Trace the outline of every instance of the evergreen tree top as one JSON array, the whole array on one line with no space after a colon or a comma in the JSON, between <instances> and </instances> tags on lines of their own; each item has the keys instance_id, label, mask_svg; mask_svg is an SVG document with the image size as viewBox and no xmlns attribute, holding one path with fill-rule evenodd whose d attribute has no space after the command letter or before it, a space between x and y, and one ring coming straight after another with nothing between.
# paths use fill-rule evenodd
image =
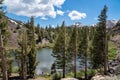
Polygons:
<instances>
[{"instance_id":1,"label":"evergreen tree top","mask_svg":"<svg viewBox=\"0 0 120 80\"><path fill-rule=\"evenodd\" d=\"M102 13L98 16L98 20L101 22L106 22L107 17L106 12L107 14L107 6L105 5L101 12Z\"/></svg>"}]
</instances>

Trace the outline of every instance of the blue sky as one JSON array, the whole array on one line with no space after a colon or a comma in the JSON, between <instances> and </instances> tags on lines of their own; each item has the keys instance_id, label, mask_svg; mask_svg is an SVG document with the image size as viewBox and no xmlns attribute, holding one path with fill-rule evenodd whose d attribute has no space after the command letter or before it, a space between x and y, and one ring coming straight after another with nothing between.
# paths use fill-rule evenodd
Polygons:
<instances>
[{"instance_id":1,"label":"blue sky","mask_svg":"<svg viewBox=\"0 0 120 80\"><path fill-rule=\"evenodd\" d=\"M120 5L120 0L5 0L4 2L4 6L6 6L6 10L7 12L6 16L7 16L13 19L20 20L24 22L26 22L28 21L30 16L35 16L35 25L39 24L44 27L49 24L55 26L58 24L58 25L62 25L61 24L64 19L66 23L66 25L71 25L75 23L76 22L80 22L84 24L85 25L95 24L97 22L97 18L105 4L108 8L108 14L107 12L108 18L108 20L115 19L115 20L120 19L120 9L119 11Z\"/></svg>"}]
</instances>

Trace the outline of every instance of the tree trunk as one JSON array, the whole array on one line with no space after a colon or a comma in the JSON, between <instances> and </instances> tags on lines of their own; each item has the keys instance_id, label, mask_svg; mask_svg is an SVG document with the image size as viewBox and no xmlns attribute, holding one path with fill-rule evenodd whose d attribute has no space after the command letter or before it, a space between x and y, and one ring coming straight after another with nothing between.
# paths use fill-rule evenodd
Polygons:
<instances>
[{"instance_id":1,"label":"tree trunk","mask_svg":"<svg viewBox=\"0 0 120 80\"><path fill-rule=\"evenodd\" d=\"M65 78L65 54L63 54L63 78Z\"/></svg>"},{"instance_id":2,"label":"tree trunk","mask_svg":"<svg viewBox=\"0 0 120 80\"><path fill-rule=\"evenodd\" d=\"M74 78L76 78L76 51L74 54Z\"/></svg>"},{"instance_id":3,"label":"tree trunk","mask_svg":"<svg viewBox=\"0 0 120 80\"><path fill-rule=\"evenodd\" d=\"M75 46L74 59L74 78L76 78L76 60L77 48L76 50L77 46L76 48L77 43L75 38ZM76 39L76 36L75 37Z\"/></svg>"},{"instance_id":4,"label":"tree trunk","mask_svg":"<svg viewBox=\"0 0 120 80\"><path fill-rule=\"evenodd\" d=\"M87 77L87 52L86 50L85 57L85 80L89 79Z\"/></svg>"},{"instance_id":5,"label":"tree trunk","mask_svg":"<svg viewBox=\"0 0 120 80\"><path fill-rule=\"evenodd\" d=\"M104 74L107 74L108 66L108 44L107 39L106 26L104 32L105 33L104 42Z\"/></svg>"},{"instance_id":6,"label":"tree trunk","mask_svg":"<svg viewBox=\"0 0 120 80\"><path fill-rule=\"evenodd\" d=\"M23 69L22 67L23 79L26 80L27 80L27 68L26 61L26 57L24 56L22 60L23 64L22 62Z\"/></svg>"},{"instance_id":7,"label":"tree trunk","mask_svg":"<svg viewBox=\"0 0 120 80\"><path fill-rule=\"evenodd\" d=\"M3 40L2 39L1 30L0 33L0 45L1 57L2 68L2 72L3 80L8 80L7 70L6 59L4 53Z\"/></svg>"},{"instance_id":8,"label":"tree trunk","mask_svg":"<svg viewBox=\"0 0 120 80\"><path fill-rule=\"evenodd\" d=\"M65 59L66 55L66 28L64 26L64 47L63 60L63 78L65 78L65 74L66 70L65 69L66 63Z\"/></svg>"},{"instance_id":9,"label":"tree trunk","mask_svg":"<svg viewBox=\"0 0 120 80\"><path fill-rule=\"evenodd\" d=\"M76 62L77 50L77 35L78 37L77 33L78 34L77 30L77 26L75 26L75 44L74 57L74 78L76 78Z\"/></svg>"}]
</instances>

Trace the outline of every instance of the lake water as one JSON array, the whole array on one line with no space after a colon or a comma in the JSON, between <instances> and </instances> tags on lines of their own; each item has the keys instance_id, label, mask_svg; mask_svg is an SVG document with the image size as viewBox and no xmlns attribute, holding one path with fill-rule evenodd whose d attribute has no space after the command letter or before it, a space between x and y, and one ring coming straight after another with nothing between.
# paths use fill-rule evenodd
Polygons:
<instances>
[{"instance_id":1,"label":"lake water","mask_svg":"<svg viewBox=\"0 0 120 80\"><path fill-rule=\"evenodd\" d=\"M51 55L52 53L52 49L47 48L43 48L39 50L38 49L37 56L37 61L39 61L39 63L37 67L36 68L36 74L42 74L42 72L46 73L50 73L51 67L51 66L54 62L55 58L54 59Z\"/></svg>"},{"instance_id":2,"label":"lake water","mask_svg":"<svg viewBox=\"0 0 120 80\"><path fill-rule=\"evenodd\" d=\"M37 58L36 58L38 62L38 64L36 68L36 74L39 75L43 73L41 72L46 73L50 73L51 69L51 65L54 63L55 59L55 58L51 56L52 52L52 49L46 48L41 48L43 49L39 49L37 52ZM83 64L82 66L79 66L79 61L77 58L77 63L76 68L77 70L81 69L85 69L84 68ZM14 61L15 68L16 67L18 67L16 61ZM80 67L81 67L81 68L80 69Z\"/></svg>"},{"instance_id":3,"label":"lake water","mask_svg":"<svg viewBox=\"0 0 120 80\"><path fill-rule=\"evenodd\" d=\"M51 65L54 63L55 59L55 58L51 56L52 52L52 49L46 48L41 48L43 49L39 49L37 53L37 61L39 61L38 66L36 68L36 74L39 74L37 75L42 74L42 72L46 73L50 73L51 69ZM79 60L77 60L77 62L76 69L79 70L80 68L79 64ZM83 69L83 65L82 64L81 69Z\"/></svg>"}]
</instances>

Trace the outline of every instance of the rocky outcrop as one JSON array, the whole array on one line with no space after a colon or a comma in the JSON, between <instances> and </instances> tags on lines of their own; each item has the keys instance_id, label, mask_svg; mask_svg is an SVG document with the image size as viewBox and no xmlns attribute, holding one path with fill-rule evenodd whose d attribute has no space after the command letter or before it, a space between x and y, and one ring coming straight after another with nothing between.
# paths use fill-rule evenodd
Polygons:
<instances>
[{"instance_id":1,"label":"rocky outcrop","mask_svg":"<svg viewBox=\"0 0 120 80\"><path fill-rule=\"evenodd\" d=\"M93 79L90 80L120 80L120 76L119 78L120 74L120 35L118 34L114 36L111 40L113 42L117 45L118 50L118 54L115 59L108 62L109 67L108 74L107 76L98 74L91 78Z\"/></svg>"},{"instance_id":2,"label":"rocky outcrop","mask_svg":"<svg viewBox=\"0 0 120 80\"><path fill-rule=\"evenodd\" d=\"M115 59L111 61L109 61L109 73L112 74L116 74L114 75L120 74L120 63L119 59Z\"/></svg>"},{"instance_id":3,"label":"rocky outcrop","mask_svg":"<svg viewBox=\"0 0 120 80\"><path fill-rule=\"evenodd\" d=\"M96 75L90 80L120 80L120 79L116 78L118 77L114 75L115 76L108 76L100 75Z\"/></svg>"},{"instance_id":4,"label":"rocky outcrop","mask_svg":"<svg viewBox=\"0 0 120 80\"><path fill-rule=\"evenodd\" d=\"M109 61L109 65L110 71L111 71L115 74L120 74L120 35L119 34L117 35L113 37L112 37L111 41L115 43L116 44L118 49L118 53L116 57L117 58L111 61Z\"/></svg>"}]
</instances>

